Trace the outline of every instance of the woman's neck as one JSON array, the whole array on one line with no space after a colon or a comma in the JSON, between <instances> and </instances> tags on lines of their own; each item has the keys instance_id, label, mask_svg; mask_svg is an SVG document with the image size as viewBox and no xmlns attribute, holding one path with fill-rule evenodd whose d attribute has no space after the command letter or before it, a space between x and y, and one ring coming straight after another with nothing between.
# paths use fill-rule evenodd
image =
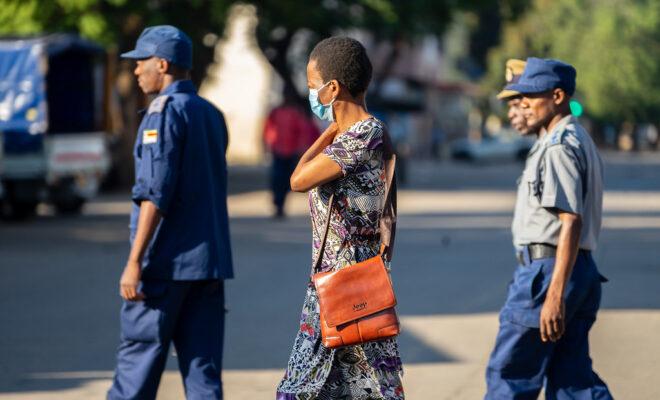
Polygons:
<instances>
[{"instance_id":1,"label":"woman's neck","mask_svg":"<svg viewBox=\"0 0 660 400\"><path fill-rule=\"evenodd\" d=\"M352 101L348 100L336 101L333 105L334 116L337 123L339 132L342 133L357 122L368 118L371 116L367 111L364 102Z\"/></svg>"}]
</instances>

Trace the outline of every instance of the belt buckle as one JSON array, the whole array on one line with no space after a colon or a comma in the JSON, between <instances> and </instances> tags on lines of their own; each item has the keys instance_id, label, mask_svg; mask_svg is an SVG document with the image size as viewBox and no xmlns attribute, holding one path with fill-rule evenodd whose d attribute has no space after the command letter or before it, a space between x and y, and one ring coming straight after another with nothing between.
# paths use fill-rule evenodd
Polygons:
<instances>
[{"instance_id":1,"label":"belt buckle","mask_svg":"<svg viewBox=\"0 0 660 400\"><path fill-rule=\"evenodd\" d=\"M544 243L536 243L529 246L530 256L530 260L553 257L557 256L556 255L556 247L552 245Z\"/></svg>"}]
</instances>

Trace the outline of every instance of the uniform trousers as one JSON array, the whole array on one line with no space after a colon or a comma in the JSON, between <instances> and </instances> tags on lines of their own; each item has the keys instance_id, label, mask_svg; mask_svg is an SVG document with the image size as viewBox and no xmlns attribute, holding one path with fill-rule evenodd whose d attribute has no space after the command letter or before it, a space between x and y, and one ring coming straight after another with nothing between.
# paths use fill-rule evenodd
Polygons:
<instances>
[{"instance_id":1,"label":"uniform trousers","mask_svg":"<svg viewBox=\"0 0 660 400\"><path fill-rule=\"evenodd\" d=\"M108 400L155 400L161 376L166 364L170 343L174 343L187 400L210 400L222 399L221 373L224 329L224 282L219 280L183 281L157 280L143 280L140 290L146 295L146 300L134 302L125 301L120 312L121 340L117 357L117 366L112 386L107 395Z\"/></svg>"},{"instance_id":2,"label":"uniform trousers","mask_svg":"<svg viewBox=\"0 0 660 400\"><path fill-rule=\"evenodd\" d=\"M290 178L297 165L299 157L296 155L286 157L273 154L273 157L271 169L271 188L273 195L273 202L279 215L283 214L286 197L290 189Z\"/></svg>"},{"instance_id":3,"label":"uniform trousers","mask_svg":"<svg viewBox=\"0 0 660 400\"><path fill-rule=\"evenodd\" d=\"M512 400L537 399L545 384L545 399L558 400L603 400L612 398L606 385L593 370L589 350L588 334L595 321L601 298L601 282L607 281L599 273L590 252L580 250L565 292L566 321L564 334L558 342L541 342L539 326L540 313L555 265L555 258L530 260L528 248L524 248L524 263L516 268L513 281L509 285L507 299L500 313L500 326L495 345L486 370L487 391L485 400Z\"/></svg>"}]
</instances>

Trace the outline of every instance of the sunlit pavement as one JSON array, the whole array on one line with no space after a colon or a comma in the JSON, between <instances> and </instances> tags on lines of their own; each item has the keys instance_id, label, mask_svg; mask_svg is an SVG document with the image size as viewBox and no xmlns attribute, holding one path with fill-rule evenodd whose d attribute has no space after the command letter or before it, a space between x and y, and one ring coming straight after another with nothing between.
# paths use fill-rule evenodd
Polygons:
<instances>
[{"instance_id":1,"label":"sunlit pavement","mask_svg":"<svg viewBox=\"0 0 660 400\"><path fill-rule=\"evenodd\" d=\"M405 370L404 381L408 399L477 399L482 397L485 387L483 380L483 369L494 336L497 330L496 315L490 313L465 316L408 317L403 319L404 329L416 336L428 346L451 355L453 361L445 362L409 364ZM601 312L599 321L592 334L592 350L595 368L602 376L606 377L616 398L627 399L655 399L658 395L660 386L654 379L659 354L657 347L649 349L650 336L660 330L660 311L610 311ZM82 380L81 384L75 388L52 392L36 391L0 395L1 399L12 400L32 399L36 400L91 399L102 398L111 382L112 371L88 371L83 372L49 373L33 374L27 378L35 381ZM241 400L274 399L273 391L283 372L278 369L257 370L227 370L224 375L225 398ZM163 400L183 399L183 391L178 371L167 371L163 377L158 399Z\"/></svg>"},{"instance_id":2,"label":"sunlit pavement","mask_svg":"<svg viewBox=\"0 0 660 400\"><path fill-rule=\"evenodd\" d=\"M477 399L482 397L484 367L497 330L497 316L513 267L509 230L518 165L474 167L444 163L414 166L410 189L400 191L400 215L393 272L404 330L400 340L405 366L404 382L409 399ZM115 285L127 251L126 236L127 214L131 206L124 194L104 196L86 207L83 217L54 217L46 206L40 210L41 217L23 224L0 224L0 399L102 399L110 383L118 334L119 301ZM237 279L227 284L228 309L224 382L226 399L271 399L290 352L310 263L310 231L305 196L292 196L288 205L289 218L283 221L271 220L268 193L254 189L263 183L263 171L250 171L249 179L234 175L230 207ZM636 160L617 155L608 157L608 189L601 246L594 255L603 274L612 280L604 286L603 308L592 333L592 354L596 371L607 381L617 399L660 399L660 383L656 374L660 351L656 333L660 331L660 186L657 156ZM159 393L159 400L184 398L175 360L172 356Z\"/></svg>"}]
</instances>

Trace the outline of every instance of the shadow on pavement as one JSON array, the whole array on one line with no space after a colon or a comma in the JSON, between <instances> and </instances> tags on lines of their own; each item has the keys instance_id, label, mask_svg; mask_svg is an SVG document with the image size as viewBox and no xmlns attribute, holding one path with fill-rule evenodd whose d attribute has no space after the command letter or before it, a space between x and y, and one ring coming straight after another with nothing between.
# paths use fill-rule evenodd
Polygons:
<instances>
[{"instance_id":1,"label":"shadow on pavement","mask_svg":"<svg viewBox=\"0 0 660 400\"><path fill-rule=\"evenodd\" d=\"M117 282L128 251L127 215L121 210L115 215L89 215L77 217L42 217L20 224L0 224L0 383L0 393L73 388L92 380L111 376L118 339L118 317L120 302L117 292ZM508 222L511 212L424 214L400 217L393 274L401 316L431 316L497 312L503 300L514 266ZM295 217L278 223L268 218L233 218L231 227L237 278L227 284L228 309L224 369L283 369L288 359L298 322L311 261L310 227L308 217ZM657 245L660 241L660 228L606 229L595 257L601 270L611 281L604 286L603 307L613 309L660 309L657 285L660 280ZM435 189L490 188L512 190L520 165L492 168L441 166L440 171L420 172L414 187ZM615 164L609 168L609 189L660 190L656 169L641 165ZM459 361L405 331L399 339L404 363L451 363ZM265 170L255 170L244 176L229 176L233 193L242 193L266 186ZM617 212L610 216L660 217L658 212ZM40 373L72 373L52 379ZM176 360L171 356L167 368L176 370ZM263 326L270 326L268 339L262 336ZM450 175L459 173L468 176L462 180ZM101 370L99 377L83 374Z\"/></svg>"}]
</instances>

